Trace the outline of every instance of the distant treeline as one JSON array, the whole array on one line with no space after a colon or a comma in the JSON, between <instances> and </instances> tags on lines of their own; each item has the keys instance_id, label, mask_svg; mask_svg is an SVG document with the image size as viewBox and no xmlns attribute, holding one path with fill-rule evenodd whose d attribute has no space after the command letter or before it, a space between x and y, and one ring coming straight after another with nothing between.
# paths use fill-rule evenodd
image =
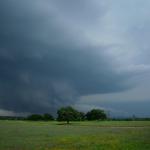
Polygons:
<instances>
[{"instance_id":1,"label":"distant treeline","mask_svg":"<svg viewBox=\"0 0 150 150\"><path fill-rule=\"evenodd\" d=\"M26 118L27 117L23 117L13 116L0 116L0 120L25 120Z\"/></svg>"},{"instance_id":2,"label":"distant treeline","mask_svg":"<svg viewBox=\"0 0 150 150\"><path fill-rule=\"evenodd\" d=\"M55 120L62 121L66 121L68 124L70 121L74 121L95 120L104 120L121 121L134 121L132 120L139 121L150 121L150 118L138 118L134 116L135 117L123 118L108 118L104 110L98 109L93 109L87 113L81 112L77 110L72 107L68 106L69 107L64 107L60 108L57 112L57 116L56 118L52 116L52 115L48 113L42 114L32 114L26 117L7 116L0 116L0 120L22 120L39 121L51 121Z\"/></svg>"},{"instance_id":3,"label":"distant treeline","mask_svg":"<svg viewBox=\"0 0 150 150\"><path fill-rule=\"evenodd\" d=\"M134 119L131 117L127 118L108 118L105 120L112 121L150 121L150 118L134 118ZM29 116L27 117L23 117L9 116L0 116L0 120L28 120L30 119L28 118ZM43 121L41 120L46 121L45 119L40 119L41 121ZM35 115L40 115L38 114L32 114ZM88 119L83 119L85 120L80 120L83 121ZM46 120L49 121L53 121L51 120ZM56 119L54 118L54 120L58 120ZM30 120L34 120L33 121L35 120L31 119ZM31 116L32 116L31 114L30 117ZM42 116L41 114L40 116Z\"/></svg>"},{"instance_id":4,"label":"distant treeline","mask_svg":"<svg viewBox=\"0 0 150 150\"><path fill-rule=\"evenodd\" d=\"M57 116L56 118L50 114L49 113L41 114L32 114L26 117L11 117L7 116L3 117L5 116L0 117L1 120L23 120L40 121L51 121L55 120L62 121L66 121L68 123L71 121L76 121L93 120L106 120L107 118L107 116L104 110L98 109L93 109L90 111L86 113L82 112L81 112L70 106L66 107L64 107L60 108L57 112Z\"/></svg>"},{"instance_id":5,"label":"distant treeline","mask_svg":"<svg viewBox=\"0 0 150 150\"><path fill-rule=\"evenodd\" d=\"M144 118L138 117L140 118L136 117L138 118L129 117L127 118L111 118L108 120L117 121L150 121L150 118L148 118L142 117Z\"/></svg>"}]
</instances>

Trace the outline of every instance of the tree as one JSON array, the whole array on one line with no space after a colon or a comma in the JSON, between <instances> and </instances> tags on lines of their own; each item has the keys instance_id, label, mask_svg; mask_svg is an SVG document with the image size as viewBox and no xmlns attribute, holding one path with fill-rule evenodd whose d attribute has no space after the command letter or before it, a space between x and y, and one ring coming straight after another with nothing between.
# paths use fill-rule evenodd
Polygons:
<instances>
[{"instance_id":1,"label":"tree","mask_svg":"<svg viewBox=\"0 0 150 150\"><path fill-rule=\"evenodd\" d=\"M43 116L43 120L47 121L54 120L53 116L51 114L45 113Z\"/></svg>"},{"instance_id":2,"label":"tree","mask_svg":"<svg viewBox=\"0 0 150 150\"><path fill-rule=\"evenodd\" d=\"M98 109L92 109L91 111L87 112L86 116L87 120L103 120L107 118L107 117L106 113L102 110Z\"/></svg>"},{"instance_id":3,"label":"tree","mask_svg":"<svg viewBox=\"0 0 150 150\"><path fill-rule=\"evenodd\" d=\"M85 114L82 112L78 112L78 120L80 121L84 121L85 119Z\"/></svg>"},{"instance_id":4,"label":"tree","mask_svg":"<svg viewBox=\"0 0 150 150\"><path fill-rule=\"evenodd\" d=\"M31 114L33 115L29 115L27 118L27 120L37 121L42 120L43 120L43 117L41 115L37 114Z\"/></svg>"},{"instance_id":5,"label":"tree","mask_svg":"<svg viewBox=\"0 0 150 150\"><path fill-rule=\"evenodd\" d=\"M79 120L79 112L73 108L69 106L68 107L64 107L60 108L57 112L58 116L57 120L60 121L67 121L67 124L69 124L69 121L75 121Z\"/></svg>"}]
</instances>

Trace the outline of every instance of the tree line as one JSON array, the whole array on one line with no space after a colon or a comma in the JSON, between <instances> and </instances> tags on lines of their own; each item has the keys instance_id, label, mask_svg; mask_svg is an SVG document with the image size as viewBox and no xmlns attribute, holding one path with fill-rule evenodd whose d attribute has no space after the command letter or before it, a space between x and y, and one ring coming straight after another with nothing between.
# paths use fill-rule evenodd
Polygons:
<instances>
[{"instance_id":1,"label":"tree line","mask_svg":"<svg viewBox=\"0 0 150 150\"><path fill-rule=\"evenodd\" d=\"M29 120L38 121L42 120L47 121L53 120L62 121L66 121L68 123L71 121L76 121L93 120L103 120L107 119L107 116L104 110L98 109L93 109L86 113L82 112L81 112L70 106L66 107L64 107L60 108L57 112L57 116L56 120L51 114L44 114L42 115L38 114L34 114L30 115L25 119Z\"/></svg>"},{"instance_id":2,"label":"tree line","mask_svg":"<svg viewBox=\"0 0 150 150\"><path fill-rule=\"evenodd\" d=\"M74 121L95 120L106 120L121 121L134 121L132 120L139 121L149 121L150 119L150 118L144 118L135 117L135 115L132 116L127 118L108 118L105 111L100 109L93 109L87 112L88 113L81 112L77 110L70 106L66 107L64 107L60 108L57 112L57 118L53 117L51 114L47 113L43 114L44 115L38 114L32 114L26 117L18 116L0 116L0 120L23 120L40 121L50 121L54 120L61 121L66 121L68 124L70 121Z\"/></svg>"}]
</instances>

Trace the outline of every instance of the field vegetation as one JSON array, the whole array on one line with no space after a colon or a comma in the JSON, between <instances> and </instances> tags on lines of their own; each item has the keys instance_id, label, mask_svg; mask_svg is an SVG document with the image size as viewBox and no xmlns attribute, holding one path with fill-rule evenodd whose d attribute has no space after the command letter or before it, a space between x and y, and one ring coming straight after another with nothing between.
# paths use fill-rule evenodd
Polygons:
<instances>
[{"instance_id":1,"label":"field vegetation","mask_svg":"<svg viewBox=\"0 0 150 150\"><path fill-rule=\"evenodd\" d=\"M75 121L68 124L66 122L48 121L47 122L41 121L24 121L0 120L0 150L150 150L150 121L83 121L77 122Z\"/></svg>"}]
</instances>

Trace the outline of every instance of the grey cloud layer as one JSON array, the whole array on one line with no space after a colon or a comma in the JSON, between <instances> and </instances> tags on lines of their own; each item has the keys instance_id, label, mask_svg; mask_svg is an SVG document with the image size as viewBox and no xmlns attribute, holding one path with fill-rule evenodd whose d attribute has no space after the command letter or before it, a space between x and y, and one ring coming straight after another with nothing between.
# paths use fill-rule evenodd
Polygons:
<instances>
[{"instance_id":1,"label":"grey cloud layer","mask_svg":"<svg viewBox=\"0 0 150 150\"><path fill-rule=\"evenodd\" d=\"M49 111L54 112L59 106L74 104L79 96L100 93L109 93L122 91L130 87L126 82L130 76L128 73L117 73L113 67L112 61L105 53L109 46L97 46L92 43L85 37L87 30L91 30L101 19L105 15L105 11L106 2L102 1L101 3L96 0L92 2L83 0L78 3L72 0L54 1L41 0L34 1L12 0L6 0L4 1L0 1L0 108L3 109L19 112L42 112Z\"/></svg>"}]
</instances>

